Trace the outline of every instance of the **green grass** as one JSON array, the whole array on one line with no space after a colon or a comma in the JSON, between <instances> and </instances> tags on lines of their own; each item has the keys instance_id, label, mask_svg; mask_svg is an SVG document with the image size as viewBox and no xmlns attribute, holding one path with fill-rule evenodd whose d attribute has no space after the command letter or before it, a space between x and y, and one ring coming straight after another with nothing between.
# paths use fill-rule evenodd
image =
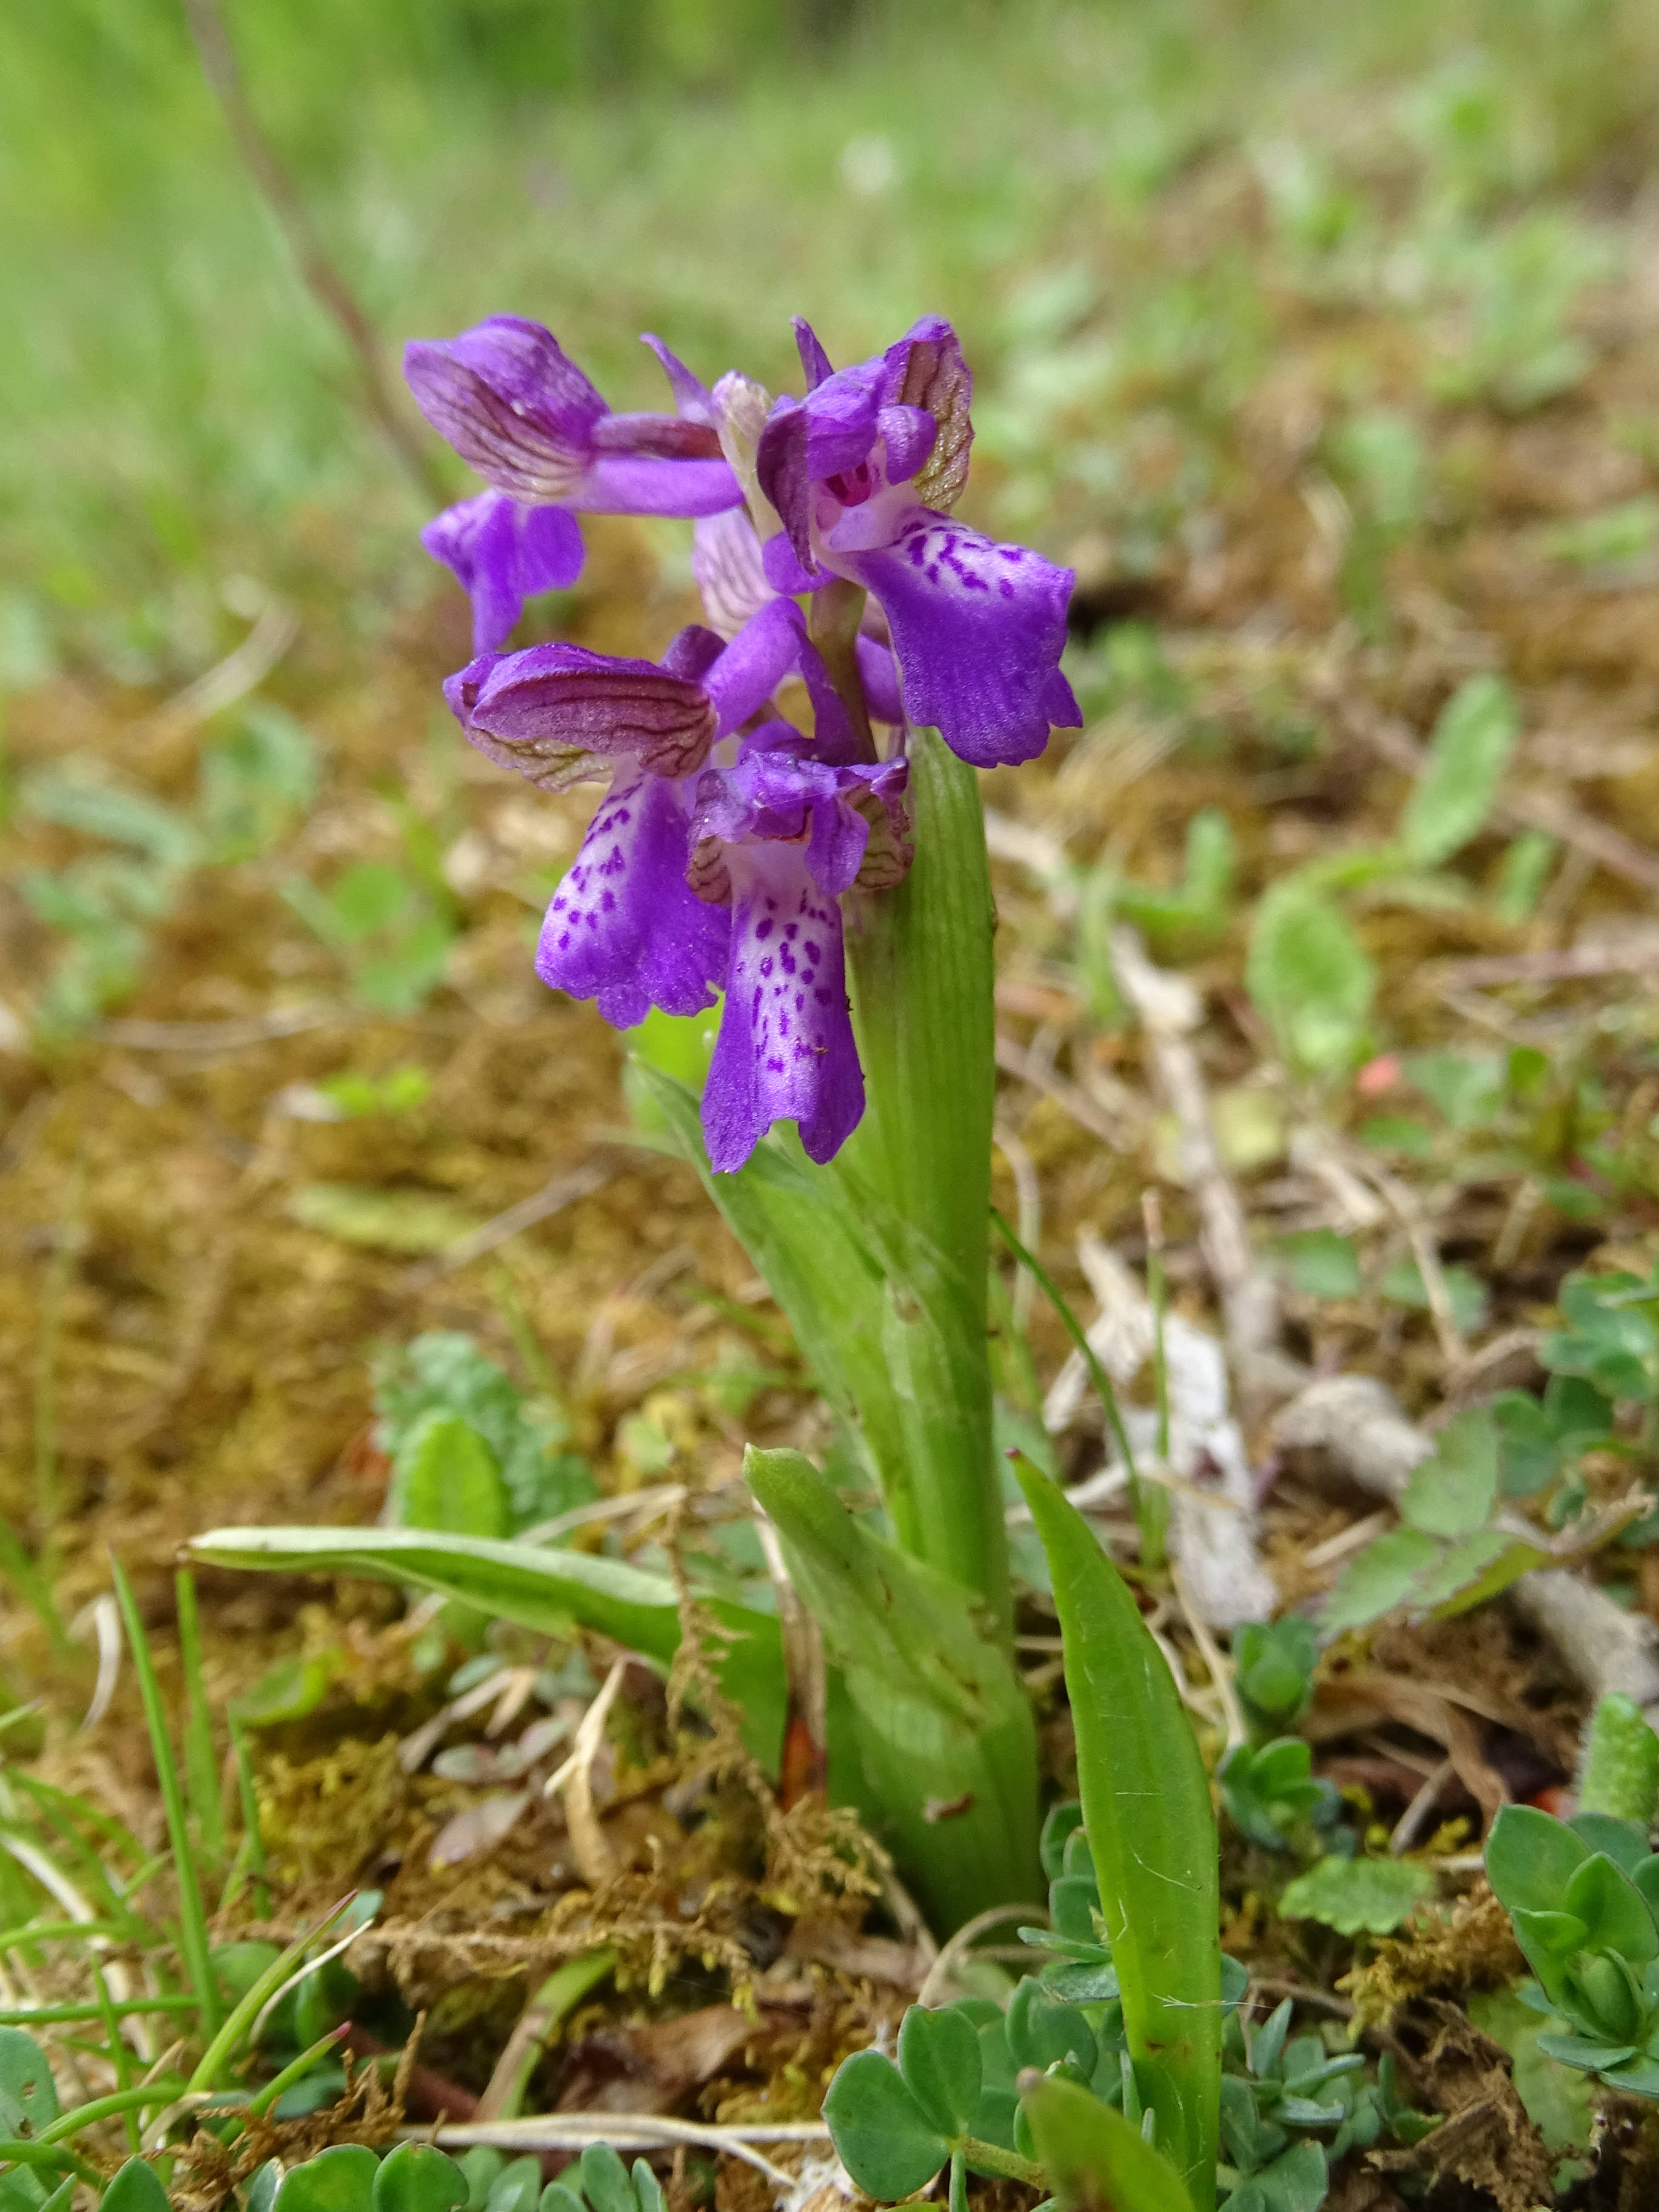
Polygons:
<instances>
[{"instance_id":1,"label":"green grass","mask_svg":"<svg viewBox=\"0 0 1659 2212\"><path fill-rule=\"evenodd\" d=\"M809 310L839 356L884 342L925 308L957 319L981 369L985 443L1012 475L1008 524L1038 532L1068 472L1097 499L1133 475L1133 454L1067 451L1066 409L1119 388L1174 387L1194 422L1230 408L1259 371L1264 325L1255 280L1232 250L1195 246L1174 268L1149 240L1160 203L1222 148L1276 148L1263 167L1281 228L1306 229L1310 253L1345 222L1344 164L1406 165L1441 225L1502 220L1514 199L1617 173L1641 130L1644 15L1634 0L1545 0L1373 9L1164 0L1139 8L981 1L951 14L902 3L848 5L839 39L813 46L759 0L600 0L545 9L484 0L246 0L228 10L254 101L389 347L504 307L547 319L621 405L655 403L657 373L632 336L653 325L710 374L737 360L775 382L792 374L787 315ZM172 0L21 0L0 78L0 308L9 336L0 362L0 681L15 688L66 653L127 682L173 679L235 634L216 594L238 568L290 590L349 580L363 623L428 584L407 544L421 504L356 410L350 366L240 169ZM1167 530L1206 489L1202 452L1144 527Z\"/></svg>"}]
</instances>

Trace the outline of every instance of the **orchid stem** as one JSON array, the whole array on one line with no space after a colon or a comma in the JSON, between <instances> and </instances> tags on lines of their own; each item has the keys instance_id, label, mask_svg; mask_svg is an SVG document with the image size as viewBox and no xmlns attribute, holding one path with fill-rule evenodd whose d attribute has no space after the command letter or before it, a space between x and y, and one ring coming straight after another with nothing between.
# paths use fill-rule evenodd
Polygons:
<instances>
[{"instance_id":1,"label":"orchid stem","mask_svg":"<svg viewBox=\"0 0 1659 2212\"><path fill-rule=\"evenodd\" d=\"M843 578L831 577L811 592L807 616L808 635L823 659L835 688L852 720L862 761L874 763L878 757L855 649L866 595L863 588Z\"/></svg>"}]
</instances>

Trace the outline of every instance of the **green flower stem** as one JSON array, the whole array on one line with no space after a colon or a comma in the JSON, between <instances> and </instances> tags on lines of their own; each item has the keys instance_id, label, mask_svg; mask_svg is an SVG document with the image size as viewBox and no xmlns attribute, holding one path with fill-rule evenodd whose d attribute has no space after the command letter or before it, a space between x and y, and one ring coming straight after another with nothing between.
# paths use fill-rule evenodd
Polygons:
<instances>
[{"instance_id":1,"label":"green flower stem","mask_svg":"<svg viewBox=\"0 0 1659 2212\"><path fill-rule=\"evenodd\" d=\"M1038 2164L997 2145L970 2136L963 2137L956 2148L966 2163L980 2172L1018 2181L1041 2189L1044 2185L1044 2169Z\"/></svg>"},{"instance_id":2,"label":"green flower stem","mask_svg":"<svg viewBox=\"0 0 1659 2212\"><path fill-rule=\"evenodd\" d=\"M862 759L873 763L878 756L861 678L856 661L856 642L866 596L865 589L843 578L831 577L812 592L808 605L808 634L822 657L837 693L851 717Z\"/></svg>"},{"instance_id":3,"label":"green flower stem","mask_svg":"<svg viewBox=\"0 0 1659 2212\"><path fill-rule=\"evenodd\" d=\"M994 917L981 800L974 771L951 754L933 732L918 731L909 741L915 860L900 886L847 900L849 972L867 1100L866 1118L836 1166L850 1184L866 1183L902 1222L919 1250L909 1254L911 1280L927 1279L921 1315L894 1308L895 1347L926 1355L898 1379L907 1430L902 1466L879 1468L897 1541L981 1598L1002 1635L1011 1633L1012 1605L1001 1490L994 1454L988 1333L987 1241L994 1073L992 938Z\"/></svg>"}]
</instances>

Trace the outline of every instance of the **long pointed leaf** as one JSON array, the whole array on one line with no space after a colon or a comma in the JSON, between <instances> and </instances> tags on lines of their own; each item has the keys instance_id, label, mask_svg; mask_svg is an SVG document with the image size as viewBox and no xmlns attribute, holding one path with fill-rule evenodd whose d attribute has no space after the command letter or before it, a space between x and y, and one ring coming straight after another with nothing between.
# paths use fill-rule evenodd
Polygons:
<instances>
[{"instance_id":1,"label":"long pointed leaf","mask_svg":"<svg viewBox=\"0 0 1659 2212\"><path fill-rule=\"evenodd\" d=\"M1121 1994L1128 2049L1145 2102L1157 2113L1158 2146L1182 2173L1194 2205L1212 2203L1218 2134L1222 2029L1218 1844L1207 1777L1175 1683L1128 1589L1106 1557L1093 1531L1054 1485L1020 1456L1014 1462L1051 1565L1078 1753L1079 1795Z\"/></svg>"},{"instance_id":2,"label":"long pointed leaf","mask_svg":"<svg viewBox=\"0 0 1659 2212\"><path fill-rule=\"evenodd\" d=\"M744 1468L757 1498L776 1526L796 1588L823 1630L827 1654L842 1674L864 1783L865 1817L893 1851L939 1927L951 1928L992 1905L1027 1899L1039 1893L1034 1725L1028 1701L988 1616L979 1619L958 1585L878 1537L853 1518L828 1480L798 1452L749 1450Z\"/></svg>"},{"instance_id":3,"label":"long pointed leaf","mask_svg":"<svg viewBox=\"0 0 1659 2212\"><path fill-rule=\"evenodd\" d=\"M355 1573L438 1592L543 1633L563 1634L575 1623L604 1634L665 1668L672 1664L680 1643L680 1620L675 1588L668 1577L587 1554L526 1544L419 1530L229 1527L193 1540L190 1554L204 1565L289 1571ZM785 1717L781 1648L775 1619L723 1601L710 1601L706 1608L732 1640L711 1645L710 1656L724 1690L742 1711L746 1742L770 1772L776 1771Z\"/></svg>"}]
</instances>

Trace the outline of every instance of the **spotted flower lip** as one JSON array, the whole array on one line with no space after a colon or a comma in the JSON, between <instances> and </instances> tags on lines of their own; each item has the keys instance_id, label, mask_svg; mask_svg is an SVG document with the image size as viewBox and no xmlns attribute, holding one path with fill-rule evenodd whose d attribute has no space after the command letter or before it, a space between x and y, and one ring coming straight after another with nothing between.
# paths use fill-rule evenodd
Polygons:
<instances>
[{"instance_id":1,"label":"spotted flower lip","mask_svg":"<svg viewBox=\"0 0 1659 2212\"><path fill-rule=\"evenodd\" d=\"M440 513L420 533L422 548L453 571L471 599L473 611L475 653L492 653L503 645L520 619L526 599L540 592L571 587L580 575L585 551L579 526L568 511L555 506L528 506L500 492L489 490Z\"/></svg>"},{"instance_id":2,"label":"spotted flower lip","mask_svg":"<svg viewBox=\"0 0 1659 2212\"><path fill-rule=\"evenodd\" d=\"M775 402L758 445L757 481L782 520L785 533L763 548L765 574L776 591L811 590L829 574L860 584L881 605L897 664L901 703L908 721L935 727L957 756L981 768L1018 763L1042 751L1052 726L1079 726L1082 717L1060 666L1074 574L1024 547L1000 544L953 520L948 512L964 483L971 439L971 380L951 325L927 317L882 356L836 373L810 327L796 326L811 389L805 398Z\"/></svg>"},{"instance_id":3,"label":"spotted flower lip","mask_svg":"<svg viewBox=\"0 0 1659 2212\"><path fill-rule=\"evenodd\" d=\"M873 858L873 880L889 885L908 863L908 762L834 765L811 756L800 734L781 720L754 729L733 765L708 768L698 779L691 814L691 878L703 896L729 905L732 930L721 1025L703 1095L703 1126L711 1167L718 1174L736 1171L775 1121L793 1120L808 1157L821 1162L834 1156L863 1114L864 1086L846 990L843 921L836 897L860 881Z\"/></svg>"},{"instance_id":4,"label":"spotted flower lip","mask_svg":"<svg viewBox=\"0 0 1659 2212\"><path fill-rule=\"evenodd\" d=\"M405 380L427 419L493 488L524 502L554 504L580 511L689 517L714 514L741 503L742 493L712 427L678 414L612 413L603 397L544 326L520 317L489 317L451 341L411 340L404 351Z\"/></svg>"}]
</instances>

